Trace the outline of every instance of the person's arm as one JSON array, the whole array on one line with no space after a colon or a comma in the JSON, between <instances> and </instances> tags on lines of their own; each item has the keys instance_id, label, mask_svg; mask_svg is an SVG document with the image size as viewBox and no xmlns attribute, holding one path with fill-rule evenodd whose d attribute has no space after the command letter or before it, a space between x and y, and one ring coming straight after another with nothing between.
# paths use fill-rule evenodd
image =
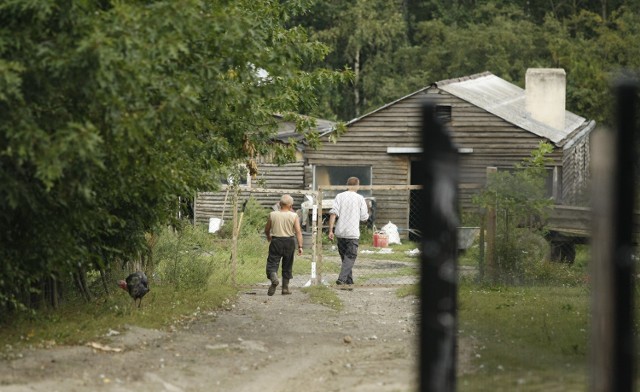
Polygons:
<instances>
[{"instance_id":1,"label":"person's arm","mask_svg":"<svg viewBox=\"0 0 640 392\"><path fill-rule=\"evenodd\" d=\"M364 198L361 198L360 207L360 221L365 221L369 218L368 209L366 202Z\"/></svg>"},{"instance_id":2,"label":"person's arm","mask_svg":"<svg viewBox=\"0 0 640 392\"><path fill-rule=\"evenodd\" d=\"M332 213L331 212L329 219L329 229L328 236L331 241L333 241L334 237L334 233L333 231L336 218L336 214Z\"/></svg>"},{"instance_id":3,"label":"person's arm","mask_svg":"<svg viewBox=\"0 0 640 392\"><path fill-rule=\"evenodd\" d=\"M329 220L329 228L328 237L332 242L334 238L334 227L336 219L339 215L342 194L338 194L334 199L332 207L329 212L330 215Z\"/></svg>"},{"instance_id":4,"label":"person's arm","mask_svg":"<svg viewBox=\"0 0 640 392\"><path fill-rule=\"evenodd\" d=\"M298 217L296 216L294 223L294 227L296 235L298 242L298 255L301 255L303 251L303 240L300 222Z\"/></svg>"},{"instance_id":5,"label":"person's arm","mask_svg":"<svg viewBox=\"0 0 640 392\"><path fill-rule=\"evenodd\" d=\"M271 240L271 232L270 234L271 227L271 223L270 216L268 216L264 231L266 236L267 241L270 242Z\"/></svg>"}]
</instances>

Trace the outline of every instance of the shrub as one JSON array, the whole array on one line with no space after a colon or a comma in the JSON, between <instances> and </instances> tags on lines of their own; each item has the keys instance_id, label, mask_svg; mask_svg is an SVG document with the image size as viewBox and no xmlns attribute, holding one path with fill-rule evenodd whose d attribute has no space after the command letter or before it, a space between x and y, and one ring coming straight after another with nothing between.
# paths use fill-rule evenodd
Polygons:
<instances>
[{"instance_id":1,"label":"shrub","mask_svg":"<svg viewBox=\"0 0 640 392\"><path fill-rule=\"evenodd\" d=\"M525 271L531 263L535 263L544 259L548 253L548 246L543 238L544 228L541 222L545 221L548 207L552 201L546 197L545 181L547 173L545 167L549 160L546 155L553 151L552 145L541 141L538 148L531 153L531 157L515 167L514 171L500 171L488 177L487 182L487 187L474 198L473 202L483 210L494 209L496 213L496 238L495 251L497 275L491 278L497 278L505 283L517 284L525 281Z\"/></svg>"},{"instance_id":2,"label":"shrub","mask_svg":"<svg viewBox=\"0 0 640 392\"><path fill-rule=\"evenodd\" d=\"M216 252L212 245L211 236L200 226L185 225L179 230L165 229L160 234L153 250L154 258L156 263L155 278L165 283L174 285L178 288L189 289L206 288L210 276L215 270L215 260L214 256Z\"/></svg>"}]
</instances>

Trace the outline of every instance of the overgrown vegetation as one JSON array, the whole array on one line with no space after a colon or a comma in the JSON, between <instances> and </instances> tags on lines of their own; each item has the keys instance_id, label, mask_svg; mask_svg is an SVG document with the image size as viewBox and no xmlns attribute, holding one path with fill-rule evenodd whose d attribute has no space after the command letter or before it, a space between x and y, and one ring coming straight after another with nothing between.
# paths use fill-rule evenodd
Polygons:
<instances>
[{"instance_id":1,"label":"overgrown vegetation","mask_svg":"<svg viewBox=\"0 0 640 392\"><path fill-rule=\"evenodd\" d=\"M38 0L30 1L6 1L0 4L0 234L0 318L22 309L55 308L68 299L59 294L75 287L88 302L108 293L102 288L96 292L89 281L94 272L99 272L107 288L121 267L153 269L147 237L154 238L166 225L174 225L180 202L191 197L199 190L219 187L220 174L244 162L252 174L256 171L256 156L274 148L270 141L277 129L276 112L295 123L311 148L318 143L318 134L311 131L314 119L306 115L317 105L317 91L325 84L347 82L351 72L316 68L302 71L304 65L322 60L330 48L310 39L301 28L286 26L291 18L305 11L301 2L244 1L203 1L199 0L142 2L120 1L80 2ZM172 269L158 271L177 282L191 281L212 266L198 263L197 271L177 270L178 262ZM296 144L293 140L290 146L275 150L277 161L285 161ZM194 255L180 254L175 262Z\"/></svg>"},{"instance_id":2,"label":"overgrown vegetation","mask_svg":"<svg viewBox=\"0 0 640 392\"><path fill-rule=\"evenodd\" d=\"M545 185L546 166L551 160L546 156L554 150L547 142L540 142L539 147L531 153L531 157L523 162L516 165L514 171L502 170L488 175L486 187L474 197L473 201L481 210L486 212L489 220L495 215L496 236L495 241L495 265L486 265L489 279L506 283L522 283L531 279L535 281L538 277L535 273L537 269L536 264L545 262L549 253L547 242L544 237L545 232L544 223L552 201L547 197ZM479 277L484 280L485 275ZM485 272L484 267L481 272Z\"/></svg>"}]
</instances>

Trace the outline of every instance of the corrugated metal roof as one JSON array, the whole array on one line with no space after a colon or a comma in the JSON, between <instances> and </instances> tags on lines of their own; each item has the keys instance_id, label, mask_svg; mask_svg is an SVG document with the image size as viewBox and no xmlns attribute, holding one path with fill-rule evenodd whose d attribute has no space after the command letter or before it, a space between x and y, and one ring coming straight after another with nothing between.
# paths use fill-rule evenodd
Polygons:
<instances>
[{"instance_id":1,"label":"corrugated metal roof","mask_svg":"<svg viewBox=\"0 0 640 392\"><path fill-rule=\"evenodd\" d=\"M278 129L276 139L284 141L291 137L298 140L303 138L305 136L297 132L296 131L296 126L295 122L291 121L284 121L284 116L280 114L274 114L274 116L278 121ZM315 118L316 126L312 130L321 133L326 132L326 130L335 128L336 123L332 121L324 119Z\"/></svg>"},{"instance_id":2,"label":"corrugated metal roof","mask_svg":"<svg viewBox=\"0 0 640 392\"><path fill-rule=\"evenodd\" d=\"M434 85L451 94L491 113L509 122L537 135L548 139L556 144L560 144L574 131L585 124L586 119L566 110L564 129L560 130L551 127L532 118L525 108L525 90L488 72L458 79L452 79L438 82Z\"/></svg>"},{"instance_id":3,"label":"corrugated metal roof","mask_svg":"<svg viewBox=\"0 0 640 392\"><path fill-rule=\"evenodd\" d=\"M525 90L496 76L489 71L468 76L440 81L384 105L360 117L353 119L346 123L347 126L384 109L435 86L453 95L487 111L521 128L541 137L548 139L558 146L562 146L569 141L568 137L573 137L578 129L587 127L588 124L584 118L568 111L565 114L565 127L560 131L532 118L525 108ZM321 137L333 131L328 128L325 132L321 132ZM588 128L592 129L594 124L590 124Z\"/></svg>"}]
</instances>

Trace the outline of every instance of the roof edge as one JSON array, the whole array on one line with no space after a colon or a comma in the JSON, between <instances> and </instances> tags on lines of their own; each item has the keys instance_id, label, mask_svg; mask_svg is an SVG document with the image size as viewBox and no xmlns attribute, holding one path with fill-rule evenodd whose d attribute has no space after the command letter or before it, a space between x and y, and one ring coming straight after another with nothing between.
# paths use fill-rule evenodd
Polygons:
<instances>
[{"instance_id":1,"label":"roof edge","mask_svg":"<svg viewBox=\"0 0 640 392\"><path fill-rule=\"evenodd\" d=\"M562 145L558 145L565 150L570 149L577 141L581 139L585 136L591 133L595 128L596 124L595 120L589 120L583 128L577 129L575 133L567 137Z\"/></svg>"},{"instance_id":2,"label":"roof edge","mask_svg":"<svg viewBox=\"0 0 640 392\"><path fill-rule=\"evenodd\" d=\"M433 83L436 87L441 87L449 84L462 82L465 81L476 79L487 76L494 76L494 74L489 71L486 71L479 73L461 77L449 79L447 79Z\"/></svg>"},{"instance_id":3,"label":"roof edge","mask_svg":"<svg viewBox=\"0 0 640 392\"><path fill-rule=\"evenodd\" d=\"M369 116L387 108L388 107L393 105L399 102L422 92L432 87L432 84L422 88L409 94L397 99L382 106L363 115L353 119L345 123L345 127L351 125ZM319 135L322 137L334 131L335 130L335 126L331 129Z\"/></svg>"}]
</instances>

